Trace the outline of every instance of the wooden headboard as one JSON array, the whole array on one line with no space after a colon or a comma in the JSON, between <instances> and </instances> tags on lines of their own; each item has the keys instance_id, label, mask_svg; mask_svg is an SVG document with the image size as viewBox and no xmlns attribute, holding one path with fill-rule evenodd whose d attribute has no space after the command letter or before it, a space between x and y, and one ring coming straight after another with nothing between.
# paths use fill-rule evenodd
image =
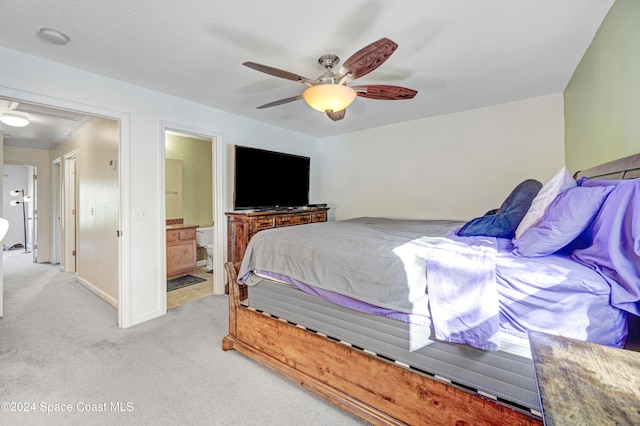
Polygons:
<instances>
[{"instance_id":1,"label":"wooden headboard","mask_svg":"<svg viewBox=\"0 0 640 426\"><path fill-rule=\"evenodd\" d=\"M626 157L602 164L586 170L575 173L574 176L577 179L581 177L587 177L593 179L631 179L640 177L640 153L627 157Z\"/></svg>"}]
</instances>

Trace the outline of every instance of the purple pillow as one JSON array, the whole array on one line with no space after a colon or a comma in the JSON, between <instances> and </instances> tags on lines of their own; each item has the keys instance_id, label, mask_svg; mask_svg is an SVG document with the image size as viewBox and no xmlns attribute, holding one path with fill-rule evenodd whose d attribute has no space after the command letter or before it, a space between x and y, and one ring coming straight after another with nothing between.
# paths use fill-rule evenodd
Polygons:
<instances>
[{"instance_id":1,"label":"purple pillow","mask_svg":"<svg viewBox=\"0 0 640 426\"><path fill-rule=\"evenodd\" d=\"M465 224L461 229L457 231L457 235L466 237L471 236L489 236L501 238L512 238L520 222L527 212L532 202L542 187L542 185L539 181L532 179L527 179L515 187L501 206L495 213L489 212L484 216L473 219Z\"/></svg>"},{"instance_id":2,"label":"purple pillow","mask_svg":"<svg viewBox=\"0 0 640 426\"><path fill-rule=\"evenodd\" d=\"M616 307L640 316L640 179L633 179L619 182L607 197L594 221L592 243L588 248L573 251L572 258L596 270L611 285L611 304Z\"/></svg>"},{"instance_id":3,"label":"purple pillow","mask_svg":"<svg viewBox=\"0 0 640 426\"><path fill-rule=\"evenodd\" d=\"M524 257L539 257L551 254L567 246L587 228L596 216L606 198L614 188L613 186L601 186L599 187L577 187L565 190L554 199L539 222L525 231L519 238L513 241L514 247L513 254Z\"/></svg>"}]
</instances>

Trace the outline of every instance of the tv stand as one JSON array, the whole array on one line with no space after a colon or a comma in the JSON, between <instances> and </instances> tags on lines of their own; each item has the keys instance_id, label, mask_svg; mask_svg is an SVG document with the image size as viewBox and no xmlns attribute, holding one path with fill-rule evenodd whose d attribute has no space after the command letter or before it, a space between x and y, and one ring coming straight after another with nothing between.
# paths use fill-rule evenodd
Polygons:
<instances>
[{"instance_id":1,"label":"tv stand","mask_svg":"<svg viewBox=\"0 0 640 426\"><path fill-rule=\"evenodd\" d=\"M304 206L296 208L261 211L254 210L226 212L228 224L228 261L236 263L242 261L245 252L250 239L258 232L267 229L288 226L300 225L327 221L327 215L328 207L313 207Z\"/></svg>"}]
</instances>

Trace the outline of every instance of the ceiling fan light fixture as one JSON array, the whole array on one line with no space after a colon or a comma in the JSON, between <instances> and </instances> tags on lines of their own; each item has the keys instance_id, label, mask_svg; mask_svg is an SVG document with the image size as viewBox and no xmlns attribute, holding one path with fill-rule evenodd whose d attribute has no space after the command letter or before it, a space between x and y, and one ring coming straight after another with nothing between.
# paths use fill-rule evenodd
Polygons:
<instances>
[{"instance_id":1,"label":"ceiling fan light fixture","mask_svg":"<svg viewBox=\"0 0 640 426\"><path fill-rule=\"evenodd\" d=\"M346 108L353 102L357 95L353 89L347 86L338 84L320 84L307 88L303 93L303 97L305 101L309 106L318 111L323 112L331 111L335 112L340 111Z\"/></svg>"},{"instance_id":2,"label":"ceiling fan light fixture","mask_svg":"<svg viewBox=\"0 0 640 426\"><path fill-rule=\"evenodd\" d=\"M29 120L25 117L20 115L14 114L2 114L0 117L0 122L1 122L9 126L16 127L23 127L29 124Z\"/></svg>"}]
</instances>

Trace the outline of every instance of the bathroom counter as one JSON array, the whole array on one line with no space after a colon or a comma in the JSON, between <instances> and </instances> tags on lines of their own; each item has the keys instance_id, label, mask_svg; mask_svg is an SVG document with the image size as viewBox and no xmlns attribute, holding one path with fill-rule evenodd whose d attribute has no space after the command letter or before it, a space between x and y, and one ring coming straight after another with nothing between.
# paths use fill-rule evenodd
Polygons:
<instances>
[{"instance_id":1,"label":"bathroom counter","mask_svg":"<svg viewBox=\"0 0 640 426\"><path fill-rule=\"evenodd\" d=\"M194 273L197 265L196 225L173 224L166 226L166 256L167 280Z\"/></svg>"}]
</instances>

